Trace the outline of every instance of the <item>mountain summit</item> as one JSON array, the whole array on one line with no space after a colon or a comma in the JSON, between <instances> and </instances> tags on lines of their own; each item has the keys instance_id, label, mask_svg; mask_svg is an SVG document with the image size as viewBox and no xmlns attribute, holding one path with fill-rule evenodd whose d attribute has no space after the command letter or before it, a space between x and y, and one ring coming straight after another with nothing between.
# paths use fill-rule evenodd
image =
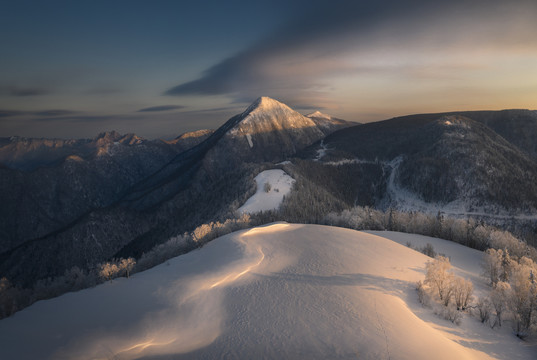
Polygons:
<instances>
[{"instance_id":1,"label":"mountain summit","mask_svg":"<svg viewBox=\"0 0 537 360\"><path fill-rule=\"evenodd\" d=\"M261 96L254 101L245 111L244 113L249 113L255 111L269 111L272 109L285 108L292 111L287 105L269 97L265 96Z\"/></svg>"},{"instance_id":2,"label":"mountain summit","mask_svg":"<svg viewBox=\"0 0 537 360\"><path fill-rule=\"evenodd\" d=\"M214 148L209 152L208 157L212 164L236 164L246 162L253 162L266 161L275 162L284 160L286 157L294 155L298 151L322 139L327 133L324 124L322 127L315 121L297 112L286 105L269 97L263 96L254 101L244 112L229 121L224 127L231 125L227 131ZM331 128L331 132L349 125L345 124L335 124Z\"/></svg>"},{"instance_id":3,"label":"mountain summit","mask_svg":"<svg viewBox=\"0 0 537 360\"><path fill-rule=\"evenodd\" d=\"M238 125L243 131L250 127L249 131L252 135L259 133L275 130L294 128L316 128L315 123L308 118L295 111L286 105L278 101L268 97L260 97L249 106L241 115L242 119Z\"/></svg>"}]
</instances>

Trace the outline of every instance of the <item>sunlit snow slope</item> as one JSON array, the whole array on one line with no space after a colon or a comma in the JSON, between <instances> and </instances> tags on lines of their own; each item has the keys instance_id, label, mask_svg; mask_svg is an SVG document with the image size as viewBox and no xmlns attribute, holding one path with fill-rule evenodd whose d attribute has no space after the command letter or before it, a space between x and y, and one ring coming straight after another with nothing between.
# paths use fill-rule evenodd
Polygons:
<instances>
[{"instance_id":1,"label":"sunlit snow slope","mask_svg":"<svg viewBox=\"0 0 537 360\"><path fill-rule=\"evenodd\" d=\"M427 257L393 241L382 237L352 230L314 225L293 225L281 223L238 232L217 239L202 248L132 277L38 303L0 322L0 359L176 359L181 358L210 359L231 358L254 359L264 358L275 359L349 358L370 359L475 359L501 358L531 359L535 349L523 345L513 336L498 333L467 317L459 327L437 317L417 303L414 282L423 278ZM452 256L474 259L481 255L474 250L459 247Z\"/></svg>"}]
</instances>

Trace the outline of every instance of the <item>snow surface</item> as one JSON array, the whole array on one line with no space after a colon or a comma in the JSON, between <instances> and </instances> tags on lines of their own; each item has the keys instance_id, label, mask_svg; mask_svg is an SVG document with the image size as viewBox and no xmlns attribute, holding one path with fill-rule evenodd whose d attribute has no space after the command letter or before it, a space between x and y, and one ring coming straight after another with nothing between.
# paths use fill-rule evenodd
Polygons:
<instances>
[{"instance_id":1,"label":"snow surface","mask_svg":"<svg viewBox=\"0 0 537 360\"><path fill-rule=\"evenodd\" d=\"M246 203L237 210L242 213L253 213L270 210L278 209L283 200L283 197L289 193L295 180L282 170L281 169L265 170L258 174L255 178L257 189L256 193L245 202ZM267 182L271 185L271 189L269 192L265 192L264 187Z\"/></svg>"},{"instance_id":2,"label":"snow surface","mask_svg":"<svg viewBox=\"0 0 537 360\"><path fill-rule=\"evenodd\" d=\"M306 117L312 118L311 117L327 119L327 120L331 120L332 118L332 116L322 113L320 111L316 111L314 112L306 115Z\"/></svg>"},{"instance_id":3,"label":"snow surface","mask_svg":"<svg viewBox=\"0 0 537 360\"><path fill-rule=\"evenodd\" d=\"M328 150L326 145L324 143L324 139L322 139L320 143L320 148L315 151L317 152L315 160L313 161L320 161L326 154L327 150Z\"/></svg>"},{"instance_id":4,"label":"snow surface","mask_svg":"<svg viewBox=\"0 0 537 360\"><path fill-rule=\"evenodd\" d=\"M460 327L440 318L418 304L413 282L423 278L428 257L384 237L352 230L325 226L278 223L226 235L211 242L202 248L132 277L38 303L0 322L0 358L4 360L19 359L210 359L231 358L254 359L325 359L348 358L373 359L535 359L537 348L520 341L503 327L499 331L480 324L478 320L466 317ZM473 272L476 252L468 248L445 246L462 271ZM413 234L381 233L400 242L414 239ZM449 242L435 239L435 249Z\"/></svg>"},{"instance_id":5,"label":"snow surface","mask_svg":"<svg viewBox=\"0 0 537 360\"><path fill-rule=\"evenodd\" d=\"M251 134L246 134L246 136L248 143L251 149L252 147L253 149L253 144Z\"/></svg>"}]
</instances>

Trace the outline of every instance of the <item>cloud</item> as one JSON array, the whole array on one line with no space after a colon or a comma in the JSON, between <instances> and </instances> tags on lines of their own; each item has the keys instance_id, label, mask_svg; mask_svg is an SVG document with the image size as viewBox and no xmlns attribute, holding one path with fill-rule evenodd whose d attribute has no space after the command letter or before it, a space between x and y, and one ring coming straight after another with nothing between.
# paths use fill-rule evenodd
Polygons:
<instances>
[{"instance_id":1,"label":"cloud","mask_svg":"<svg viewBox=\"0 0 537 360\"><path fill-rule=\"evenodd\" d=\"M181 109L185 108L185 106L171 105L164 105L160 106L157 106L149 107L138 110L136 111L139 112L157 112L174 110Z\"/></svg>"},{"instance_id":2,"label":"cloud","mask_svg":"<svg viewBox=\"0 0 537 360\"><path fill-rule=\"evenodd\" d=\"M537 25L532 17L537 11L537 5L534 1L524 0L508 2L497 0L476 0L471 2L460 0L439 3L422 0L400 1L388 0L383 2L312 1L302 14L267 38L205 70L199 78L178 85L166 90L163 94L173 96L196 95L227 95L237 99L254 99L260 95L268 95L289 103L301 103L303 98L315 98L327 107L338 106L330 102L331 85L334 78L357 77L368 75L397 74L404 72L411 77L419 73L414 69L425 65L433 75L434 68L447 69L451 66L466 71L472 71L472 58L478 51L497 53L513 51L535 51L537 41L533 35L537 32ZM468 57L468 66L463 67L456 64L455 55L461 58Z\"/></svg>"},{"instance_id":3,"label":"cloud","mask_svg":"<svg viewBox=\"0 0 537 360\"><path fill-rule=\"evenodd\" d=\"M88 90L84 92L85 94L92 95L105 95L116 94L124 92L124 90L118 87L110 86L102 86L98 87L95 87Z\"/></svg>"},{"instance_id":4,"label":"cloud","mask_svg":"<svg viewBox=\"0 0 537 360\"><path fill-rule=\"evenodd\" d=\"M20 111L12 110L0 109L0 118L7 117L18 116L24 114L24 112Z\"/></svg>"},{"instance_id":5,"label":"cloud","mask_svg":"<svg viewBox=\"0 0 537 360\"><path fill-rule=\"evenodd\" d=\"M48 116L42 117L37 117L32 119L33 121L44 122L52 122L56 121L67 122L82 122L87 123L104 122L112 120L129 118L127 116L121 115L75 115L73 116L69 115L67 116L60 116L52 117Z\"/></svg>"},{"instance_id":6,"label":"cloud","mask_svg":"<svg viewBox=\"0 0 537 360\"><path fill-rule=\"evenodd\" d=\"M67 116L75 114L79 112L68 110L57 109L53 109L51 110L46 110L34 112L32 114L37 116L52 117Z\"/></svg>"},{"instance_id":7,"label":"cloud","mask_svg":"<svg viewBox=\"0 0 537 360\"><path fill-rule=\"evenodd\" d=\"M16 110L0 109L0 117L11 117L24 115L32 117L45 117L45 119L53 117L62 117L74 115L81 113L77 111L58 109L54 109L35 111L24 111Z\"/></svg>"},{"instance_id":8,"label":"cloud","mask_svg":"<svg viewBox=\"0 0 537 360\"><path fill-rule=\"evenodd\" d=\"M26 87L10 86L0 88L0 94L9 96L18 97L38 96L45 95L50 93L50 91L44 88L38 87Z\"/></svg>"}]
</instances>

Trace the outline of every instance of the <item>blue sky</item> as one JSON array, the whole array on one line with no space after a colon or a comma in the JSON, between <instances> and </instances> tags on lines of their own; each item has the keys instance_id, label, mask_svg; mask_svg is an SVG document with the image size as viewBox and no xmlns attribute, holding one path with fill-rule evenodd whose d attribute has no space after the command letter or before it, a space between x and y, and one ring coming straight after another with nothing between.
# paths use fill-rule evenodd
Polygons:
<instances>
[{"instance_id":1,"label":"blue sky","mask_svg":"<svg viewBox=\"0 0 537 360\"><path fill-rule=\"evenodd\" d=\"M420 0L400 1L315 1L195 1L18 1L4 2L0 14L0 136L63 137L92 137L104 130L136 133L147 138L173 137L185 131L217 127L261 95L272 96L303 113L318 110L346 119L365 122L411 113L460 110L516 108L537 108L537 4L533 1L466 1L432 2Z\"/></svg>"}]
</instances>

